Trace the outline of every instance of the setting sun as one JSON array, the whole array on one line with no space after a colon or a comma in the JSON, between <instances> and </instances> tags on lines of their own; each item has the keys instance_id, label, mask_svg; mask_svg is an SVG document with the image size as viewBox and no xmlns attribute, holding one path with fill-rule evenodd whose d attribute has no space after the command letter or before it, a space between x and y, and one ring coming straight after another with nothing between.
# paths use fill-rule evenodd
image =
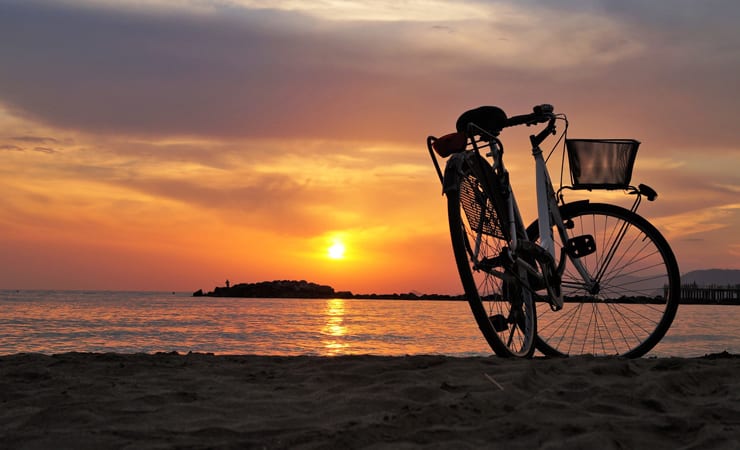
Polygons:
<instances>
[{"instance_id":1,"label":"setting sun","mask_svg":"<svg viewBox=\"0 0 740 450\"><path fill-rule=\"evenodd\" d=\"M336 242L328 248L328 256L332 259L342 259L344 256L346 248L341 242Z\"/></svg>"}]
</instances>

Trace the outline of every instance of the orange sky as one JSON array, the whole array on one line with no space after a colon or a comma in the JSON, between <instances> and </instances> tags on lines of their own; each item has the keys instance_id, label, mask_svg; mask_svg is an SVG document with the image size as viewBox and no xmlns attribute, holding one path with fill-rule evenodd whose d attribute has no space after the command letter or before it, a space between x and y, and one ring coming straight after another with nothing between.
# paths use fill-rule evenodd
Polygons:
<instances>
[{"instance_id":1,"label":"orange sky","mask_svg":"<svg viewBox=\"0 0 740 450\"><path fill-rule=\"evenodd\" d=\"M304 279L355 292L461 292L447 231L445 202L425 148L426 135L451 132L461 111L484 104L496 104L512 115L527 112L533 104L547 102L569 115L571 137L632 137L643 141L632 181L649 184L661 194L657 202L645 204L640 212L659 226L674 247L682 272L704 268L740 268L740 185L737 123L740 100L740 34L736 25L740 4L734 1L700 2L551 2L356 1L73 1L0 1L0 288L209 290L229 279L234 283L279 279ZM502 136L525 219L532 220L532 167L525 130L508 130ZM347 248L342 259L329 259L327 249L339 240Z\"/></svg>"}]
</instances>

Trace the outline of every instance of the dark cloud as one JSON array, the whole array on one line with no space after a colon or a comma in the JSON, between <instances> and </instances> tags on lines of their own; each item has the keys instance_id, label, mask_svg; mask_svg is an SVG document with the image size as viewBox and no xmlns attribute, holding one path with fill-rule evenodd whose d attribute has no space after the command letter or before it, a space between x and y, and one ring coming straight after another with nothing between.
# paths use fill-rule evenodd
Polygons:
<instances>
[{"instance_id":1,"label":"dark cloud","mask_svg":"<svg viewBox=\"0 0 740 450\"><path fill-rule=\"evenodd\" d=\"M31 150L38 152L49 153L55 153L57 151L47 146L50 144L56 144L60 142L56 139L51 137L33 136L27 135L29 136L19 136L9 137L8 140L15 142L19 142L23 144L36 144ZM14 144L5 144L0 146L0 150L23 151L27 148L25 147Z\"/></svg>"},{"instance_id":2,"label":"dark cloud","mask_svg":"<svg viewBox=\"0 0 740 450\"><path fill-rule=\"evenodd\" d=\"M55 149L47 147L38 147L38 146L33 148L33 151L41 153L51 154L58 153Z\"/></svg>"},{"instance_id":3,"label":"dark cloud","mask_svg":"<svg viewBox=\"0 0 740 450\"><path fill-rule=\"evenodd\" d=\"M620 17L627 21L638 24L645 28L650 28L656 33L680 39L684 41L701 42L706 40L707 36L687 33L685 31L704 31L721 32L736 31L736 19L740 13L740 4L733 0L707 0L700 2L692 0L675 0L666 3L660 2L647 2L639 0L628 0L617 2L602 0L597 3L607 14Z\"/></svg>"},{"instance_id":4,"label":"dark cloud","mask_svg":"<svg viewBox=\"0 0 740 450\"><path fill-rule=\"evenodd\" d=\"M282 134L323 136L340 134L350 126L347 136L361 129L362 117L377 117L380 112L393 120L399 107L394 100L399 92L392 76L359 69L353 65L359 62L364 66L383 67L382 54L369 52L361 31L353 30L354 38L346 42L329 30L320 30L313 19L279 12L253 11L202 17L175 13L170 16L136 14L125 10L95 9L31 2L7 5L0 17L0 60L6 62L0 77L0 100L17 113L62 127L115 133L271 136Z\"/></svg>"},{"instance_id":5,"label":"dark cloud","mask_svg":"<svg viewBox=\"0 0 740 450\"><path fill-rule=\"evenodd\" d=\"M53 143L57 143L58 141L57 139L49 137L35 136L16 136L9 139L20 142L29 143L42 144Z\"/></svg>"},{"instance_id":6,"label":"dark cloud","mask_svg":"<svg viewBox=\"0 0 740 450\"><path fill-rule=\"evenodd\" d=\"M674 133L684 133L681 143L734 142L735 102L727 102L727 95L740 90L736 74L740 66L736 49L740 40L728 17L738 8L731 2L714 2L705 10L692 2L628 3L572 1L554 6L532 1L525 8L541 19L532 30L527 23L496 24L507 32L490 41L491 57L441 45L438 37L465 32L468 22L348 22L324 20L292 12L214 6L207 15L181 11L153 12L28 1L4 3L0 17L0 101L14 113L57 126L97 133L153 135L187 135L229 137L320 137L416 141L428 133L445 131L463 109L493 102L520 114L530 104L548 101L580 115L590 128L611 126L617 117L633 134L661 136L666 144L675 141ZM577 22L568 20L568 14L582 13L616 22L623 35L598 37L599 28L580 15ZM592 36L588 54L570 64L559 65L557 55L568 56ZM495 57L496 45L521 45L513 61ZM624 51L634 45L643 49L633 54ZM536 63L549 56L553 64Z\"/></svg>"}]
</instances>

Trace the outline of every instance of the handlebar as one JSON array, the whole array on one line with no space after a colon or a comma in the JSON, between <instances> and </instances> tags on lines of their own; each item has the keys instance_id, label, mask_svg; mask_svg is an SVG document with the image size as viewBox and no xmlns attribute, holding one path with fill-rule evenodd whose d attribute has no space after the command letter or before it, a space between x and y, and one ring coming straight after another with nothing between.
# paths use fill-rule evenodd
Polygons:
<instances>
[{"instance_id":1,"label":"handlebar","mask_svg":"<svg viewBox=\"0 0 740 450\"><path fill-rule=\"evenodd\" d=\"M513 116L508 118L504 126L505 127L511 127L525 124L528 126L550 121L554 116L554 109L552 105L548 104L541 104L533 107L533 113Z\"/></svg>"},{"instance_id":2,"label":"handlebar","mask_svg":"<svg viewBox=\"0 0 740 450\"><path fill-rule=\"evenodd\" d=\"M469 133L469 125L473 124L479 129L483 130L496 136L503 128L521 125L533 125L541 123L550 122L549 127L553 127L555 116L553 106L548 104L542 104L534 107L532 113L523 115L508 117L502 109L495 106L483 106L469 110L460 115L456 123L456 128L457 132L465 135Z\"/></svg>"}]
</instances>

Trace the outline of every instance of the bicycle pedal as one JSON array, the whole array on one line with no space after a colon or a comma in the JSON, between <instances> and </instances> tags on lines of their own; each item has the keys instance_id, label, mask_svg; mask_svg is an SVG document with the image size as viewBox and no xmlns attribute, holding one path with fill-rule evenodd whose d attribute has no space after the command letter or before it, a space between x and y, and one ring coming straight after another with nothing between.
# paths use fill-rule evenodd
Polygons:
<instances>
[{"instance_id":1,"label":"bicycle pedal","mask_svg":"<svg viewBox=\"0 0 740 450\"><path fill-rule=\"evenodd\" d=\"M564 299L562 295L555 297L550 297L551 299L550 306L552 311L559 311L563 308L564 304Z\"/></svg>"},{"instance_id":2,"label":"bicycle pedal","mask_svg":"<svg viewBox=\"0 0 740 450\"><path fill-rule=\"evenodd\" d=\"M507 319L501 314L495 314L497 315L490 316L489 319L495 331L500 332L505 331L509 328Z\"/></svg>"},{"instance_id":3,"label":"bicycle pedal","mask_svg":"<svg viewBox=\"0 0 740 450\"><path fill-rule=\"evenodd\" d=\"M596 251L596 246L594 237L591 235L582 235L580 236L576 236L571 238L566 241L565 250L570 257L574 258L578 258L592 254Z\"/></svg>"}]
</instances>

